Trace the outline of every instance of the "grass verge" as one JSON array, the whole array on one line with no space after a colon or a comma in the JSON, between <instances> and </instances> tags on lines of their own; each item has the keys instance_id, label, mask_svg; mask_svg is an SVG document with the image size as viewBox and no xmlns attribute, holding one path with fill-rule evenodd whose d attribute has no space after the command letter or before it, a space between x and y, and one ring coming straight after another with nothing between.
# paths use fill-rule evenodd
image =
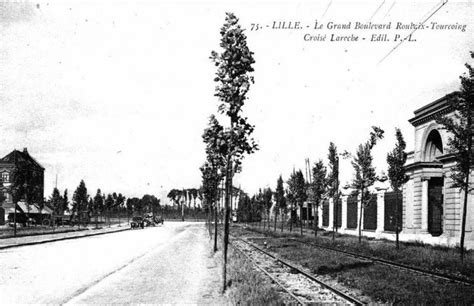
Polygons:
<instances>
[{"instance_id":1,"label":"grass verge","mask_svg":"<svg viewBox=\"0 0 474 306\"><path fill-rule=\"evenodd\" d=\"M291 302L283 291L265 275L255 267L253 263L245 256L238 251L230 244L228 250L227 283L227 289L225 293L227 301L233 305L274 305L287 304ZM221 251L222 241L219 235L218 244L219 251L216 254L218 259L219 271L221 271L222 263L222 253ZM212 248L213 243L210 244Z\"/></svg>"},{"instance_id":2,"label":"grass verge","mask_svg":"<svg viewBox=\"0 0 474 306\"><path fill-rule=\"evenodd\" d=\"M384 303L409 304L466 304L470 305L474 303L474 287L440 280L408 272L407 271L378 264L371 264L343 254L302 244L289 239L274 239L266 233L265 239L251 239L256 243L269 249L283 258L301 265L316 274L322 274L335 280L346 287L355 289L377 301ZM399 252L404 252L404 256L414 255L424 258L424 256L432 257L447 250L429 248L424 250L422 246L406 246ZM365 244L361 248L375 247L379 253L388 246L379 247ZM412 264L420 261L420 258L414 258L408 262ZM341 242L336 240L336 244L345 242L341 238ZM277 233L278 238L282 238L281 234ZM247 235L255 236L255 234L247 233ZM323 240L332 244L331 240ZM286 235L292 238L296 235ZM398 258L405 258L398 255Z\"/></svg>"},{"instance_id":3,"label":"grass verge","mask_svg":"<svg viewBox=\"0 0 474 306\"><path fill-rule=\"evenodd\" d=\"M282 232L278 231L274 232L251 227L249 230L274 237L291 237L298 238L305 241L364 255L376 257L427 270L440 272L470 280L474 280L474 251L469 251L465 253L465 259L462 264L459 259L459 249L440 246L434 246L421 243L400 243L400 249L397 250L394 242L383 240L369 240L365 238L359 244L358 237L347 235L336 234L337 238L332 242L332 232L321 231L316 238L310 234L301 236L297 233Z\"/></svg>"}]
</instances>

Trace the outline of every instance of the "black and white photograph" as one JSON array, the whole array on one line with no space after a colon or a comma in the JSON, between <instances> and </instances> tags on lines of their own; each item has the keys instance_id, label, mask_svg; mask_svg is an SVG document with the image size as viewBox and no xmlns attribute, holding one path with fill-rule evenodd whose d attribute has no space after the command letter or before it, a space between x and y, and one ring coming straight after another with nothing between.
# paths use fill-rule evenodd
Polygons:
<instances>
[{"instance_id":1,"label":"black and white photograph","mask_svg":"<svg viewBox=\"0 0 474 306\"><path fill-rule=\"evenodd\" d=\"M41 305L167 304L216 305L360 305L369 304L474 305L474 2L470 0L254 0L175 0L51 0L0 0L0 305L30 304Z\"/></svg>"}]
</instances>

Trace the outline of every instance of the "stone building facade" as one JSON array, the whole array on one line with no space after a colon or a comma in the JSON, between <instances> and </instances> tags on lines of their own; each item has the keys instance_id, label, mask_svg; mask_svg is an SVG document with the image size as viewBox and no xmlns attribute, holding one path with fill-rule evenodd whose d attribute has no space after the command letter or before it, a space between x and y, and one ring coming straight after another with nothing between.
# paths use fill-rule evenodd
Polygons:
<instances>
[{"instance_id":1,"label":"stone building facade","mask_svg":"<svg viewBox=\"0 0 474 306\"><path fill-rule=\"evenodd\" d=\"M453 114L448 101L459 93L454 92L416 110L413 118L408 121L413 125L415 136L414 151L408 153L407 161L405 167L410 180L403 187L403 192L397 195L385 186L378 186L372 191L373 199L371 206L362 210L360 200L348 194L342 196L340 217L339 232L357 235L360 225L364 236L395 240L393 219L396 213L392 206L398 201L400 207L399 216L401 228L400 241L420 241L431 244L438 244L452 246L458 245L460 241L464 198L464 194L459 188L452 188L451 170L454 165L453 155L449 152L448 142L450 135L435 120L436 116ZM469 249L474 249L474 201L472 191L469 195L466 222L465 246ZM330 199L326 205L319 205L318 216L319 226L331 230L336 216L334 205ZM361 225L354 222L355 218L359 219L360 213L364 214ZM474 175L471 173L470 182L474 182ZM370 227L363 223L370 221Z\"/></svg>"},{"instance_id":2,"label":"stone building facade","mask_svg":"<svg viewBox=\"0 0 474 306\"><path fill-rule=\"evenodd\" d=\"M408 238L421 240L426 242L453 245L460 242L461 225L464 195L459 188L452 188L451 170L454 165L453 156L449 151L448 142L450 134L434 121L438 115L448 115L454 112L447 102L458 93L454 92L439 99L415 111L415 116L409 120L415 130L415 144L414 151L409 153L406 169L410 179L404 186L403 213L403 233ZM466 222L466 244L472 248L474 244L473 224L474 226L473 199L471 195L468 200L468 208ZM474 177L471 174L471 183Z\"/></svg>"}]
</instances>

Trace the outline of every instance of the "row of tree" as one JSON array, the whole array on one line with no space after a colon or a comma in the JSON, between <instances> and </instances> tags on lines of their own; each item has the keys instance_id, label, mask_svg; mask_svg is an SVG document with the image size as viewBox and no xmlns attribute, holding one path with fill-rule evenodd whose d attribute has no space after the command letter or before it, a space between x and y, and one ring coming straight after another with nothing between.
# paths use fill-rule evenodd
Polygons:
<instances>
[{"instance_id":1,"label":"row of tree","mask_svg":"<svg viewBox=\"0 0 474 306\"><path fill-rule=\"evenodd\" d=\"M167 196L177 207L181 207L181 204L185 203L184 204L185 206L192 207L196 208L196 200L202 200L202 193L201 189L192 188L188 188L186 189L171 189L168 194Z\"/></svg>"},{"instance_id":2,"label":"row of tree","mask_svg":"<svg viewBox=\"0 0 474 306\"><path fill-rule=\"evenodd\" d=\"M128 217L136 213L140 215L147 212L156 213L160 208L160 200L153 195L144 195L141 199L136 197L131 198L127 198L120 193L115 192L107 194L101 192L101 189L97 189L96 195L92 197L88 193L85 182L81 180L73 195L71 206L69 205L67 188L62 196L57 188L54 188L52 194L46 203L53 211L56 216L64 215L65 212L70 212L72 216L76 217L78 224L85 222L82 218L89 220L94 216L97 224L99 216L104 216L108 219L110 225L110 216L113 214L119 217L126 213Z\"/></svg>"},{"instance_id":3,"label":"row of tree","mask_svg":"<svg viewBox=\"0 0 474 306\"><path fill-rule=\"evenodd\" d=\"M359 234L359 243L361 239L361 227L363 212L372 199L369 189L377 181L385 181L387 177L383 175L378 176L373 165L372 150L379 140L383 138L384 131L377 127L373 127L368 140L358 146L354 154L345 151L340 155L335 144L331 142L329 146L328 159L329 163L327 169L322 160L318 160L311 169L311 174L306 182L301 170L293 171L287 182L287 188L284 189L282 176L278 178L274 199L275 225L278 214L287 215L287 203L290 203L290 220L293 219L295 207L301 207L304 201L308 200L314 203L314 215L317 219L317 207L325 200L332 198L337 211L341 194L339 176L339 158L349 158L354 169L354 176L352 182L343 188L349 188L360 197L361 209L358 222ZM457 94L450 97L448 103L452 113L438 116L435 121L448 132L449 136L447 145L449 153L455 162L450 175L452 182L450 187L460 189L464 194L461 220L460 253L461 261L464 260L464 245L468 197L474 189L469 179L473 168L474 153L472 147L474 132L473 120L474 108L474 69L471 65L466 64L468 72L460 76L461 82L460 90ZM386 159L388 164L388 179L393 190L400 193L402 186L409 180L404 167L407 159L406 144L400 129L396 127L395 131L396 141L395 147L388 153ZM243 199L240 209L246 211L239 213L243 216L252 216L256 213L262 213L269 217L269 210L273 204L265 200L267 194L272 194L271 189L266 189L249 199ZM396 207L396 245L399 249L399 233L401 229L398 211L401 207ZM337 227L337 213L333 225L333 238ZM314 232L317 236L317 221L315 218L314 227ZM474 54L471 50L471 58L474 58Z\"/></svg>"}]
</instances>

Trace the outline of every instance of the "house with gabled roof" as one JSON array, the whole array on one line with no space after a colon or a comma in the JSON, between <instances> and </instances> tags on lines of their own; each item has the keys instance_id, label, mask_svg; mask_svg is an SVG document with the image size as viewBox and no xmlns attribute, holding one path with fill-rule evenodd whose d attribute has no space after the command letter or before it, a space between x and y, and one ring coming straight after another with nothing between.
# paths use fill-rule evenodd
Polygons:
<instances>
[{"instance_id":1,"label":"house with gabled roof","mask_svg":"<svg viewBox=\"0 0 474 306\"><path fill-rule=\"evenodd\" d=\"M30 204L21 206L17 203L16 207L17 213L29 213L34 210L43 199L44 197L44 167L29 154L26 147L23 151L15 150L0 159L0 191L3 195L5 199L0 206L0 224L3 224L7 218L9 214L13 214L15 210L14 198L12 192L13 183L22 176L24 177L28 177L28 181L31 185L29 187L30 192L28 197ZM27 203L26 194L20 196L21 198L17 202Z\"/></svg>"}]
</instances>

